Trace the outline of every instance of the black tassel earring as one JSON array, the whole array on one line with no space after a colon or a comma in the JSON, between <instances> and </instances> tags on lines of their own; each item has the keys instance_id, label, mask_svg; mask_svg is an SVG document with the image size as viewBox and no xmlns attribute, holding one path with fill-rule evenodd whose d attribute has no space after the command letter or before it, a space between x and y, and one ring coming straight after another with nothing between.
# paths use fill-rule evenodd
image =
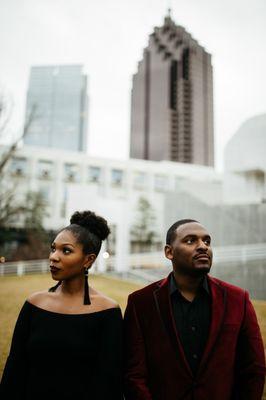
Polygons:
<instances>
[{"instance_id":1,"label":"black tassel earring","mask_svg":"<svg viewBox=\"0 0 266 400\"><path fill-rule=\"evenodd\" d=\"M50 290L47 291L51 292L55 292L57 288L61 285L62 282L60 280L56 285L48 289Z\"/></svg>"},{"instance_id":2,"label":"black tassel earring","mask_svg":"<svg viewBox=\"0 0 266 400\"><path fill-rule=\"evenodd\" d=\"M84 305L90 305L91 303L89 295L88 277L88 268L85 268L84 271Z\"/></svg>"}]
</instances>

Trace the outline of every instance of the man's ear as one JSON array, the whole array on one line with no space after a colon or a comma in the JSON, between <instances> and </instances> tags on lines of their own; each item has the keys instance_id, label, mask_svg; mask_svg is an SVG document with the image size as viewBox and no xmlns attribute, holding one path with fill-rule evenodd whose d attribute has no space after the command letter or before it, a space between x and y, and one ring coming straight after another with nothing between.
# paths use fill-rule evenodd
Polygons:
<instances>
[{"instance_id":1,"label":"man's ear","mask_svg":"<svg viewBox=\"0 0 266 400\"><path fill-rule=\"evenodd\" d=\"M165 245L164 251L165 253L165 257L169 259L170 260L174 259L173 258L173 250L171 245Z\"/></svg>"}]
</instances>

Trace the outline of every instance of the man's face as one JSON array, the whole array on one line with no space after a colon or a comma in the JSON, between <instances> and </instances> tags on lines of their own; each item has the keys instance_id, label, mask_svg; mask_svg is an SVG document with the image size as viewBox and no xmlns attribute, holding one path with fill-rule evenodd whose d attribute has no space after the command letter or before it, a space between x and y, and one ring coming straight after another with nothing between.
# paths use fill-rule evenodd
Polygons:
<instances>
[{"instance_id":1,"label":"man's face","mask_svg":"<svg viewBox=\"0 0 266 400\"><path fill-rule=\"evenodd\" d=\"M211 238L209 234L201 224L194 222L186 223L180 226L176 230L176 235L171 245L165 245L165 256L172 261L174 271L179 274L195 277L200 277L206 275L210 270L212 263L212 259Z\"/></svg>"}]
</instances>

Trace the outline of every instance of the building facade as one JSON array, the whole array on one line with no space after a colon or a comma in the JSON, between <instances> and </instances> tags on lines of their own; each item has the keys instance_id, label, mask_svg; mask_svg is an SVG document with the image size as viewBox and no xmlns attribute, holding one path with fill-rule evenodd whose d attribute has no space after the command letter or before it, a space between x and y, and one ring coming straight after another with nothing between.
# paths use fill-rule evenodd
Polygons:
<instances>
[{"instance_id":1,"label":"building facade","mask_svg":"<svg viewBox=\"0 0 266 400\"><path fill-rule=\"evenodd\" d=\"M142 160L119 160L91 157L84 153L30 146L24 146L18 150L5 166L6 187L15 187L17 203L24 204L28 192L41 193L46 205L46 215L43 222L45 229L57 231L70 222L69 218L74 211L79 210L90 209L105 217L111 225L111 232L110 239L114 253L117 257L117 269L127 269L126 255L130 252L132 228L137 220L137 210L140 199L144 198L148 201L155 216L151 226L152 230L157 233L157 243L163 243L166 230L166 214L170 211L165 207L167 195L176 194L178 203L178 193L183 192L189 193L197 198L200 203L206 201L210 206L222 201L222 177L209 167L164 161L158 162ZM24 222L23 217L14 221L13 227L23 227ZM0 146L0 155L7 150Z\"/></svg>"},{"instance_id":2,"label":"building facade","mask_svg":"<svg viewBox=\"0 0 266 400\"><path fill-rule=\"evenodd\" d=\"M165 19L162 27L155 27L154 31L149 38L149 43L143 54L143 58L139 63L137 72L133 77L131 104L131 124L130 157L134 158L159 161L166 160L210 166L214 165L213 97L213 82L211 57L183 27L176 25L169 14Z\"/></svg>"},{"instance_id":3,"label":"building facade","mask_svg":"<svg viewBox=\"0 0 266 400\"><path fill-rule=\"evenodd\" d=\"M128 269L128 256L132 248L132 228L139 221L138 206L140 199L147 199L155 217L148 225L157 235L157 242L162 250L167 229L174 221L184 218L191 218L200 221L212 234L214 246L228 246L257 244L266 242L266 204L263 197L266 182L258 181L251 186L249 175L230 172L223 174L217 173L212 167L167 161L152 161L132 159L128 160L120 160L91 157L84 153L30 146L25 146L18 149L5 166L4 175L5 179L1 182L1 188L7 191L13 187L17 204L24 204L28 192L41 193L46 205L46 215L44 219L44 227L48 230L58 230L67 224L72 213L77 210L90 209L105 217L111 226L111 234L106 248L116 257L116 269L121 271ZM12 227L23 227L24 222L23 218L16 218ZM9 150L5 147L0 145L0 158Z\"/></svg>"},{"instance_id":4,"label":"building facade","mask_svg":"<svg viewBox=\"0 0 266 400\"><path fill-rule=\"evenodd\" d=\"M265 155L266 141L266 114L261 114L252 117L242 123L240 127L227 143L224 152L224 160L225 174L229 174L234 179L224 179L227 186L226 193L231 194L237 192L237 203L247 202L247 198L250 197L250 203L253 202L255 193L257 195L256 202L266 203L266 159Z\"/></svg>"},{"instance_id":5,"label":"building facade","mask_svg":"<svg viewBox=\"0 0 266 400\"><path fill-rule=\"evenodd\" d=\"M25 144L54 148L58 148L75 151L86 151L87 139L87 125L88 109L87 86L87 76L83 74L81 65L60 65L58 66L36 66L31 68L27 98L25 124L29 124L25 138ZM33 114L31 119L30 114Z\"/></svg>"}]
</instances>

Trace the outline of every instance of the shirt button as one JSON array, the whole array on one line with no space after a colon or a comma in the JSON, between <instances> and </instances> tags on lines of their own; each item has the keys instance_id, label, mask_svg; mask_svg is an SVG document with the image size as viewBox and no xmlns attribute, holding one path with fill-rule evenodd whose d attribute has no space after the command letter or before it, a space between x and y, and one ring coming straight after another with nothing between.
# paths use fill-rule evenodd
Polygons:
<instances>
[{"instance_id":1,"label":"shirt button","mask_svg":"<svg viewBox=\"0 0 266 400\"><path fill-rule=\"evenodd\" d=\"M194 326L192 326L191 329L194 333L196 331L196 327Z\"/></svg>"},{"instance_id":2,"label":"shirt button","mask_svg":"<svg viewBox=\"0 0 266 400\"><path fill-rule=\"evenodd\" d=\"M197 354L193 354L193 357L195 360L199 358L198 357Z\"/></svg>"}]
</instances>

